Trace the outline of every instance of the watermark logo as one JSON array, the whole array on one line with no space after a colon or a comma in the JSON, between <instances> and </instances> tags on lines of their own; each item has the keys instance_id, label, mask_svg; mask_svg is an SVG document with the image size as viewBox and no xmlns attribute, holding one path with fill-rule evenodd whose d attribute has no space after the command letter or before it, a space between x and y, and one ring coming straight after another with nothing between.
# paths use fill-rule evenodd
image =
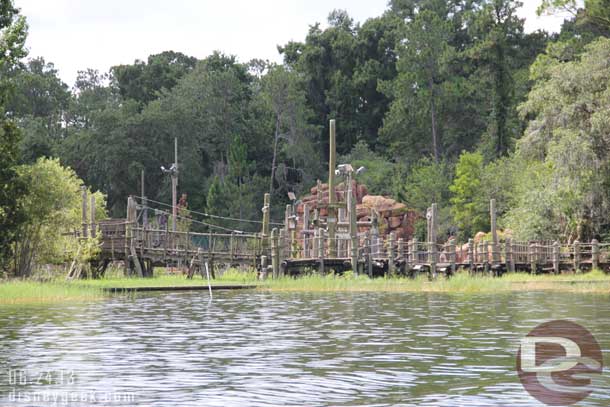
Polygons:
<instances>
[{"instance_id":1,"label":"watermark logo","mask_svg":"<svg viewBox=\"0 0 610 407\"><path fill-rule=\"evenodd\" d=\"M583 400L589 396L593 390L593 379L603 371L603 361L601 348L596 340L588 330L578 324L568 321L552 321L540 325L523 338L517 356L516 366L519 377L524 387L531 395L544 404L551 406L568 406Z\"/></svg>"}]
</instances>

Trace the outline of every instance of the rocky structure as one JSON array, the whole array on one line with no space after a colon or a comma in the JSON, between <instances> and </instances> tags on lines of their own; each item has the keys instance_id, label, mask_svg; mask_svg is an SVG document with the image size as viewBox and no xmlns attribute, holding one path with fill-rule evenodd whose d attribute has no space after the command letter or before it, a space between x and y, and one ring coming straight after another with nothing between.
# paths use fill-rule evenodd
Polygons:
<instances>
[{"instance_id":1,"label":"rocky structure","mask_svg":"<svg viewBox=\"0 0 610 407\"><path fill-rule=\"evenodd\" d=\"M357 203L356 207L360 233L366 232L371 228L362 224L372 222L376 217L380 236L387 236L392 232L396 232L396 238L407 241L413 237L415 221L421 216L415 211L409 209L406 205L388 197L370 195L366 186L352 181L352 191ZM326 206L329 200L329 193L328 184L320 184L310 189L310 194L302 198L300 203L297 207L297 211L299 222L296 230L303 230L303 217L305 205L311 213L319 207L319 215L323 220L328 214ZM342 183L337 186L336 193L338 202L345 202L347 191L346 185Z\"/></svg>"}]
</instances>

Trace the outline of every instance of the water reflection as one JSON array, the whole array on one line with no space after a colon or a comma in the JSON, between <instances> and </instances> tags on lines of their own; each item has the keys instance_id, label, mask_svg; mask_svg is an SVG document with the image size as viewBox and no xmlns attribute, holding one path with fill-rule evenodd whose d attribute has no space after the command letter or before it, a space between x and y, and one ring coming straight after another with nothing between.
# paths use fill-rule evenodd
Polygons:
<instances>
[{"instance_id":1,"label":"water reflection","mask_svg":"<svg viewBox=\"0 0 610 407\"><path fill-rule=\"evenodd\" d=\"M50 406L50 401L17 400L15 394L32 396L37 394L91 396L86 400L67 400L67 405L216 406L337 405L472 406L539 405L522 388L513 368L518 339L542 321L567 318L582 324L592 331L604 349L610 350L610 297L570 294L529 293L484 295L396 294L381 293L333 294L276 294L252 292L217 293L212 303L201 293L152 295L135 299L117 298L104 302L83 305L1 309L0 319L0 405ZM28 380L22 384L8 383L8 370L26 372L31 379L49 373L74 372L74 382ZM609 381L606 376L597 385L601 388L581 405L602 406L610 405ZM106 400L113 396L133 395L131 399Z\"/></svg>"}]
</instances>

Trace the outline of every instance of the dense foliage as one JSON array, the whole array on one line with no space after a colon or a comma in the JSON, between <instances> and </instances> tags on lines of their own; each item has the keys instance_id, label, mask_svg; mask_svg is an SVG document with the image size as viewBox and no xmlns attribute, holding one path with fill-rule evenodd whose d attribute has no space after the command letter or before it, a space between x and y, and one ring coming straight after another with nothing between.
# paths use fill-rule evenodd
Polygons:
<instances>
[{"instance_id":1,"label":"dense foliage","mask_svg":"<svg viewBox=\"0 0 610 407\"><path fill-rule=\"evenodd\" d=\"M1 137L0 201L1 253L6 257L22 223L18 197L26 193L16 164L41 166L40 157L56 157L88 185L105 193L111 216L124 216L126 196L140 194L140 173L144 170L146 196L155 201L170 202L170 179L158 169L172 162L174 137L179 140L180 194L186 194L194 228L207 229L196 220L232 229L259 230L256 223L210 218L196 212L258 221L264 192L272 193L273 220L281 220L288 192L304 193L325 175L328 152L328 120L337 118L339 159L369 169L360 177L372 193L392 195L422 212L433 201L440 203L442 234L466 238L489 227L488 199L497 198L501 226L512 229L517 238L585 239L610 233L609 136L610 25L608 0L586 0L582 9L572 0L541 0L540 13L570 12L560 34L524 33L524 21L515 14L521 3L513 0L391 0L384 14L356 24L345 10L331 11L327 26L313 24L303 42L294 41L277 47L285 60L283 66L255 60L246 63L218 52L200 60L173 50L102 73L89 69L82 71L72 89L61 81L53 64L40 57L24 61L25 22L8 0L0 0L0 75Z\"/></svg>"}]
</instances>

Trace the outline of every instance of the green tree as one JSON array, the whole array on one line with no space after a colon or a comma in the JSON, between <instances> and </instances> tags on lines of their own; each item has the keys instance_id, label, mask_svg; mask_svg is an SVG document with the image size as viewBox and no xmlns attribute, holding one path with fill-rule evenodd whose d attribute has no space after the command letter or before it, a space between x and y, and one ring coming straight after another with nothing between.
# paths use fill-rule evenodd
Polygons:
<instances>
[{"instance_id":1,"label":"green tree","mask_svg":"<svg viewBox=\"0 0 610 407\"><path fill-rule=\"evenodd\" d=\"M418 153L429 153L438 164L441 156L441 135L442 111L443 89L448 78L448 65L451 61L454 50L449 44L451 24L432 10L424 10L415 14L406 27L403 40L399 48L398 76L395 81L385 83L382 88L395 99L384 126L385 135L391 139L400 139L401 143L412 144L417 141ZM405 127L410 127L411 132L407 133ZM405 139L404 134L409 134L409 140ZM408 124L416 124L415 128ZM405 117L409 120L405 124Z\"/></svg>"},{"instance_id":2,"label":"green tree","mask_svg":"<svg viewBox=\"0 0 610 407\"><path fill-rule=\"evenodd\" d=\"M312 25L304 42L291 42L279 48L284 57L285 65L302 74L306 82L307 100L314 113L314 124L319 126L317 141L324 152L328 151L328 123L330 119L337 119L339 135L337 141L339 154L348 153L357 141L363 140L372 147L376 147L377 134L390 102L389 98L378 89L378 81L383 80L392 80L396 75L396 58L395 47L399 37L399 28L403 22L394 14L387 13L380 17L367 20L362 26L355 24L345 11L335 10L328 17L329 27L323 30L319 24Z\"/></svg>"},{"instance_id":3,"label":"green tree","mask_svg":"<svg viewBox=\"0 0 610 407\"><path fill-rule=\"evenodd\" d=\"M584 239L609 231L610 199L609 190L610 170L610 140L607 130L610 124L610 117L607 107L610 103L610 39L601 38L586 47L585 54L573 61L565 62L549 60L538 68L545 70L537 73L538 79L527 100L520 108L521 115L531 118L525 135L518 145L519 158L525 162L539 162L546 169L542 192L552 205L550 209L529 205L535 203L535 199L522 199L512 212L517 214L529 211L540 217L553 219L552 225L562 225L561 235L567 240L577 238ZM536 231L541 235L548 235L557 229ZM536 194L540 189L535 190L523 194ZM518 219L514 214L511 219Z\"/></svg>"},{"instance_id":4,"label":"green tree","mask_svg":"<svg viewBox=\"0 0 610 407\"><path fill-rule=\"evenodd\" d=\"M27 215L28 221L20 228L14 251L14 265L15 275L21 277L30 276L35 264L61 263L70 260L77 254L78 239L73 236L65 236L80 229L82 220L81 215L81 190L82 182L73 170L62 166L57 159L40 158L35 164L22 166L19 170L20 174L29 186L28 193L21 199L21 203ZM106 215L105 210L105 197L100 193L96 191L96 219L104 219Z\"/></svg>"},{"instance_id":5,"label":"green tree","mask_svg":"<svg viewBox=\"0 0 610 407\"><path fill-rule=\"evenodd\" d=\"M478 75L482 80L482 86L487 86L491 88L491 105L489 109L489 119L487 133L486 148L489 156L494 157L505 155L509 150L512 140L519 137L521 130L516 111L514 72L519 66L518 50L523 38L523 27L524 21L517 16L517 9L522 6L522 2L510 0L485 0L480 9L472 13L469 25L470 35L478 39L471 48L465 51L470 58L470 62L478 67Z\"/></svg>"},{"instance_id":6,"label":"green tree","mask_svg":"<svg viewBox=\"0 0 610 407\"><path fill-rule=\"evenodd\" d=\"M170 90L177 84L180 79L193 70L197 63L197 59L178 52L170 51L166 51L159 54L150 55L146 62L138 60L132 65L119 65L111 68L112 80L123 98L135 100L144 106L153 100L159 97L163 89Z\"/></svg>"},{"instance_id":7,"label":"green tree","mask_svg":"<svg viewBox=\"0 0 610 407\"><path fill-rule=\"evenodd\" d=\"M450 209L450 200L451 196L449 188L452 181L451 167L445 160L438 163L434 162L431 158L423 158L411 168L406 178L396 176L394 184L396 198L400 201L404 202L411 208L416 209L420 214L425 214L427 209L433 203L437 203L439 208L439 231L441 237L452 235L454 234L452 218ZM421 219L417 229L423 232L417 237L425 240L425 219Z\"/></svg>"},{"instance_id":8,"label":"green tree","mask_svg":"<svg viewBox=\"0 0 610 407\"><path fill-rule=\"evenodd\" d=\"M308 123L313 115L307 104L303 81L298 73L289 70L282 66L270 65L266 74L261 80L261 91L260 95L265 105L273 114L274 127L273 146L269 192L273 195L276 183L281 179L277 170L281 163L284 170L290 167L293 171L303 173L307 170L310 176L305 179L297 177L302 182L312 182L319 167L320 160L314 145L315 139L316 127ZM294 191L295 185L284 185L283 192Z\"/></svg>"},{"instance_id":9,"label":"green tree","mask_svg":"<svg viewBox=\"0 0 610 407\"><path fill-rule=\"evenodd\" d=\"M21 145L21 153L23 162L34 162L38 157L45 156L49 157L57 153L57 147L66 135L65 119L71 100L71 95L66 84L61 81L57 71L52 63L47 63L42 57L29 60L24 68L16 71L12 76L13 92L7 104L8 114L17 122L23 133L23 139Z\"/></svg>"},{"instance_id":10,"label":"green tree","mask_svg":"<svg viewBox=\"0 0 610 407\"><path fill-rule=\"evenodd\" d=\"M477 152L473 153L464 152L460 157L456 167L454 180L449 189L453 195L450 201L452 205L451 211L461 236L466 237L470 237L480 231L488 230L489 224L489 219L487 207L488 204L481 198L484 194L482 179L484 170L484 158L482 154Z\"/></svg>"},{"instance_id":11,"label":"green tree","mask_svg":"<svg viewBox=\"0 0 610 407\"><path fill-rule=\"evenodd\" d=\"M20 159L19 154L20 133L15 124L7 119L6 104L10 97L11 82L7 79L17 67L20 59L26 56L24 45L27 34L27 26L24 17L19 15L11 0L0 0L0 164L0 271L6 267L11 251L12 245L15 240L19 229L26 218L20 200L26 191L26 185L20 177L17 171L17 165Z\"/></svg>"},{"instance_id":12,"label":"green tree","mask_svg":"<svg viewBox=\"0 0 610 407\"><path fill-rule=\"evenodd\" d=\"M365 141L359 141L353 148L349 154L339 157L339 163L349 163L356 169L363 167L367 170L356 178L358 183L366 185L369 192L374 195L393 195L392 180L396 178L400 178L400 168L394 163L389 161L380 154L370 150Z\"/></svg>"}]
</instances>

